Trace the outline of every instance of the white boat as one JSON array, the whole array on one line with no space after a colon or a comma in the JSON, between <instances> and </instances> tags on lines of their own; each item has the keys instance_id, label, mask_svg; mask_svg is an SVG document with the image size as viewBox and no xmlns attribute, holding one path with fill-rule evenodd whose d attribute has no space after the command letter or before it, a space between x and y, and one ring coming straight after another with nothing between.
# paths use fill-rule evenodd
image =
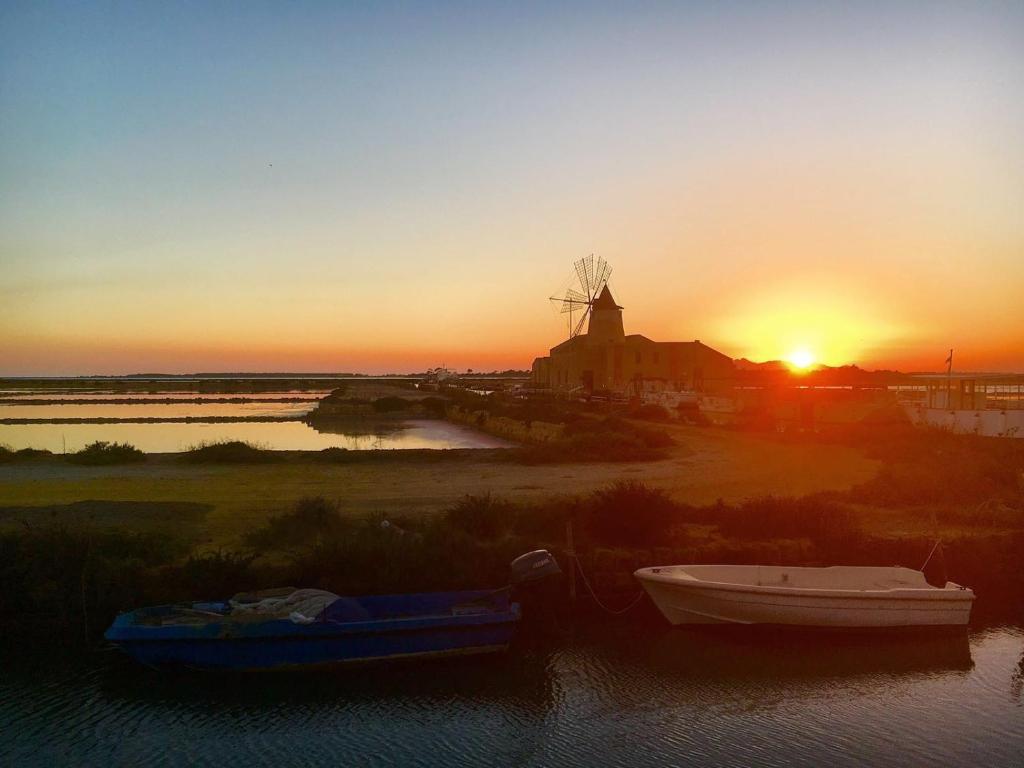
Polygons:
<instances>
[{"instance_id":1,"label":"white boat","mask_svg":"<svg viewBox=\"0 0 1024 768\"><path fill-rule=\"evenodd\" d=\"M824 568L742 565L678 565L640 569L634 574L663 615L674 625L695 624L756 624L851 628L967 625L975 595L972 590L951 582L940 588L928 584L922 572L902 567L866 567L836 566Z\"/></svg>"}]
</instances>

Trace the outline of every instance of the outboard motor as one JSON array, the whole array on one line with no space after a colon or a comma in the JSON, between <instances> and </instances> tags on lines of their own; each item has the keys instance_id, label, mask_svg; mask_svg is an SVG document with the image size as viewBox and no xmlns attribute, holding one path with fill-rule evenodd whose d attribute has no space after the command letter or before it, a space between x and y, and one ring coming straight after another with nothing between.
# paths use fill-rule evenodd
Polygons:
<instances>
[{"instance_id":1,"label":"outboard motor","mask_svg":"<svg viewBox=\"0 0 1024 768\"><path fill-rule=\"evenodd\" d=\"M539 549L522 555L513 560L510 566L510 576L509 583L513 586L522 586L534 583L552 577L561 575L562 571L554 557L547 550Z\"/></svg>"},{"instance_id":2,"label":"outboard motor","mask_svg":"<svg viewBox=\"0 0 1024 768\"><path fill-rule=\"evenodd\" d=\"M515 600L520 603L523 611L523 621L528 630L517 633L520 642L531 643L556 631L559 625L558 618L555 612L564 590L564 585L561 578L562 570L553 555L549 551L541 549L518 556L510 565L509 583Z\"/></svg>"}]
</instances>

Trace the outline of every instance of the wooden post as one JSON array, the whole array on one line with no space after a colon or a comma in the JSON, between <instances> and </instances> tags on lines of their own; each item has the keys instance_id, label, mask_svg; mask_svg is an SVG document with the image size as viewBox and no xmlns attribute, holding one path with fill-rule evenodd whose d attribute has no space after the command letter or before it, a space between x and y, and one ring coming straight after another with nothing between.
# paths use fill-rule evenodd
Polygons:
<instances>
[{"instance_id":1,"label":"wooden post","mask_svg":"<svg viewBox=\"0 0 1024 768\"><path fill-rule=\"evenodd\" d=\"M575 602L577 596L576 585L576 570L577 566L574 546L573 527L572 519L566 521L566 541L567 553L569 561L569 596L571 601Z\"/></svg>"}]
</instances>

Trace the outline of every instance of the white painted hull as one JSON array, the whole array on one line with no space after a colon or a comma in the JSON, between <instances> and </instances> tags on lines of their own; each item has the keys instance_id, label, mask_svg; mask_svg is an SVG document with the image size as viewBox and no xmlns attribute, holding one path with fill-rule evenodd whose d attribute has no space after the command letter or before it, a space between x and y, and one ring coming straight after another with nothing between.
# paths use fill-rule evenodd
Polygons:
<instances>
[{"instance_id":1,"label":"white painted hull","mask_svg":"<svg viewBox=\"0 0 1024 768\"><path fill-rule=\"evenodd\" d=\"M701 624L759 624L813 627L868 628L930 626L961 626L967 624L974 598L972 591L951 583L942 588L929 586L918 572L900 568L796 568L745 566L673 566L641 569L635 574L661 613L674 625Z\"/></svg>"}]
</instances>

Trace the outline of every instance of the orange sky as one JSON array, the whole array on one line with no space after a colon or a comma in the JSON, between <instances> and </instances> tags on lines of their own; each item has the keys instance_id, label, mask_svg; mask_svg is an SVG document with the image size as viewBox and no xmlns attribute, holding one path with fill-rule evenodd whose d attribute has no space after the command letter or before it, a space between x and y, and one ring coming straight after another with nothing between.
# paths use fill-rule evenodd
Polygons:
<instances>
[{"instance_id":1,"label":"orange sky","mask_svg":"<svg viewBox=\"0 0 1024 768\"><path fill-rule=\"evenodd\" d=\"M818 362L918 370L938 370L953 346L958 370L1024 370L1024 51L1022 7L994 3L870 9L664 7L633 11L595 6L579 16L543 7L430 14L422 10L326 9L306 13L217 8L186 14L169 7L5 11L0 35L0 375L269 370L404 372L445 364L460 369L524 368L565 335L546 298L563 282L574 260L594 251L615 267L611 283L629 331L660 340L699 339L735 357L778 360L805 348Z\"/></svg>"}]
</instances>

